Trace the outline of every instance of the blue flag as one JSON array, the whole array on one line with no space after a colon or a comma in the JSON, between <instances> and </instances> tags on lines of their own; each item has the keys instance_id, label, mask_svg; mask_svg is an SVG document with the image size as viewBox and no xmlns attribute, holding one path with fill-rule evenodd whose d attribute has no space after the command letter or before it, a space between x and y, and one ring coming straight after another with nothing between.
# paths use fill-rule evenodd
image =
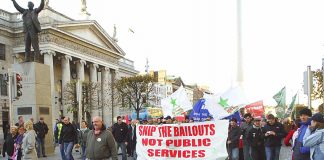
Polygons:
<instances>
[{"instance_id":1,"label":"blue flag","mask_svg":"<svg viewBox=\"0 0 324 160\"><path fill-rule=\"evenodd\" d=\"M238 126L241 122L242 121L241 118L239 111L237 111L232 114L222 119L226 119L231 120L232 118L236 118L237 120L237 122Z\"/></svg>"},{"instance_id":2,"label":"blue flag","mask_svg":"<svg viewBox=\"0 0 324 160\"><path fill-rule=\"evenodd\" d=\"M205 99L200 99L200 101L199 99L193 108L192 112L190 114L189 118L194 120L195 121L205 121L210 115L209 111L204 107L205 103Z\"/></svg>"}]
</instances>

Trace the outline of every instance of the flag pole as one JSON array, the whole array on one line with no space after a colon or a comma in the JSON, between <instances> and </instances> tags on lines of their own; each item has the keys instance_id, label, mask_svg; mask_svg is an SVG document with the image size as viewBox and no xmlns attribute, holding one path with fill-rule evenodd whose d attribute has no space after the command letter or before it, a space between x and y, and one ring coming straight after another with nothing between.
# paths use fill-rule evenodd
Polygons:
<instances>
[{"instance_id":1,"label":"flag pole","mask_svg":"<svg viewBox=\"0 0 324 160\"><path fill-rule=\"evenodd\" d=\"M324 58L322 58L322 74L324 78ZM323 94L324 92L324 85L322 85L323 87ZM324 99L323 100L323 105L324 103ZM324 98L324 96L322 97ZM322 83L323 83L323 82L322 81Z\"/></svg>"},{"instance_id":2,"label":"flag pole","mask_svg":"<svg viewBox=\"0 0 324 160\"><path fill-rule=\"evenodd\" d=\"M307 87L308 93L307 92L308 98L308 108L311 109L311 99L312 87L311 89L312 83L311 66L307 66L307 81L308 79L307 83Z\"/></svg>"},{"instance_id":3,"label":"flag pole","mask_svg":"<svg viewBox=\"0 0 324 160\"><path fill-rule=\"evenodd\" d=\"M242 15L241 17L242 11L242 4L241 0L237 0L237 58L237 65L236 72L237 70L236 80L239 86L242 87L243 87L244 76L243 75L243 61L242 44Z\"/></svg>"}]
</instances>

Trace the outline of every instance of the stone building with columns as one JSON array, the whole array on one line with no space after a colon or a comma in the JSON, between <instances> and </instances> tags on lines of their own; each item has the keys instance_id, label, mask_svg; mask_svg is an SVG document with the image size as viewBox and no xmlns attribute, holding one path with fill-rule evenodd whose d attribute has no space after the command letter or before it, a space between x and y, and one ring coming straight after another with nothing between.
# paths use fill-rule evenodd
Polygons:
<instances>
[{"instance_id":1,"label":"stone building with columns","mask_svg":"<svg viewBox=\"0 0 324 160\"><path fill-rule=\"evenodd\" d=\"M97 93L92 96L98 97L98 107L93 109L90 116L98 115L103 117L105 124L111 125L113 120L119 115L130 114L131 110L121 108L113 101L114 95L110 88L112 83L118 78L136 75L139 72L134 69L134 61L125 58L125 53L118 45L95 20L75 20L64 15L47 6L39 15L42 31L39 35L39 40L41 55L40 62L50 66L51 92L53 122L61 115L67 115L71 117L63 103L65 97L62 97L66 84L73 80L78 80L88 82L93 82L99 84L100 88ZM8 95L6 90L6 86L2 78L13 63L23 63L24 59L24 38L21 14L17 13L11 13L4 10L0 9L0 91L1 95L0 110L8 111ZM18 115L15 115L14 120L17 120ZM109 102L111 103L103 103L103 101ZM29 93L24 93L22 88L23 95Z\"/></svg>"}]
</instances>

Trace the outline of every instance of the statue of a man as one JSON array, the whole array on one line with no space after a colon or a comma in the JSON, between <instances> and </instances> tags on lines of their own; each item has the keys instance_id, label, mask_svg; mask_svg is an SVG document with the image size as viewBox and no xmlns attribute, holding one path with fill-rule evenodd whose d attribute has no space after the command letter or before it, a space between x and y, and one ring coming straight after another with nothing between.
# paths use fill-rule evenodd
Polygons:
<instances>
[{"instance_id":1,"label":"statue of a man","mask_svg":"<svg viewBox=\"0 0 324 160\"><path fill-rule=\"evenodd\" d=\"M41 28L40 23L38 20L38 14L41 12L44 7L44 0L41 0L41 3L39 7L34 9L34 5L32 2L28 2L28 9L25 9L19 6L15 0L12 0L15 8L22 14L23 24L25 36L25 62L29 62L30 61L31 49L31 45L32 45L34 50L34 54L33 61L38 62L39 60L40 51L39 50L39 46L38 33L41 32Z\"/></svg>"},{"instance_id":2,"label":"statue of a man","mask_svg":"<svg viewBox=\"0 0 324 160\"><path fill-rule=\"evenodd\" d=\"M83 13L87 13L86 8L87 10L86 1L87 0L81 0L81 12Z\"/></svg>"}]
</instances>

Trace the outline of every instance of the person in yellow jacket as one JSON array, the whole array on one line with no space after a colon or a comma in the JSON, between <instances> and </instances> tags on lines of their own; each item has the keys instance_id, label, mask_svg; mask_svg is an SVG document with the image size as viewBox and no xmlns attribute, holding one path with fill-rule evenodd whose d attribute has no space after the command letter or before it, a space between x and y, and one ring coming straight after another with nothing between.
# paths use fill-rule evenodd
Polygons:
<instances>
[{"instance_id":1,"label":"person in yellow jacket","mask_svg":"<svg viewBox=\"0 0 324 160\"><path fill-rule=\"evenodd\" d=\"M64 147L63 144L60 144L59 141L61 134L63 125L63 121L65 117L61 117L61 118L60 122L57 123L54 130L55 142L55 143L59 143L59 147L62 160L63 159L65 159Z\"/></svg>"}]
</instances>

